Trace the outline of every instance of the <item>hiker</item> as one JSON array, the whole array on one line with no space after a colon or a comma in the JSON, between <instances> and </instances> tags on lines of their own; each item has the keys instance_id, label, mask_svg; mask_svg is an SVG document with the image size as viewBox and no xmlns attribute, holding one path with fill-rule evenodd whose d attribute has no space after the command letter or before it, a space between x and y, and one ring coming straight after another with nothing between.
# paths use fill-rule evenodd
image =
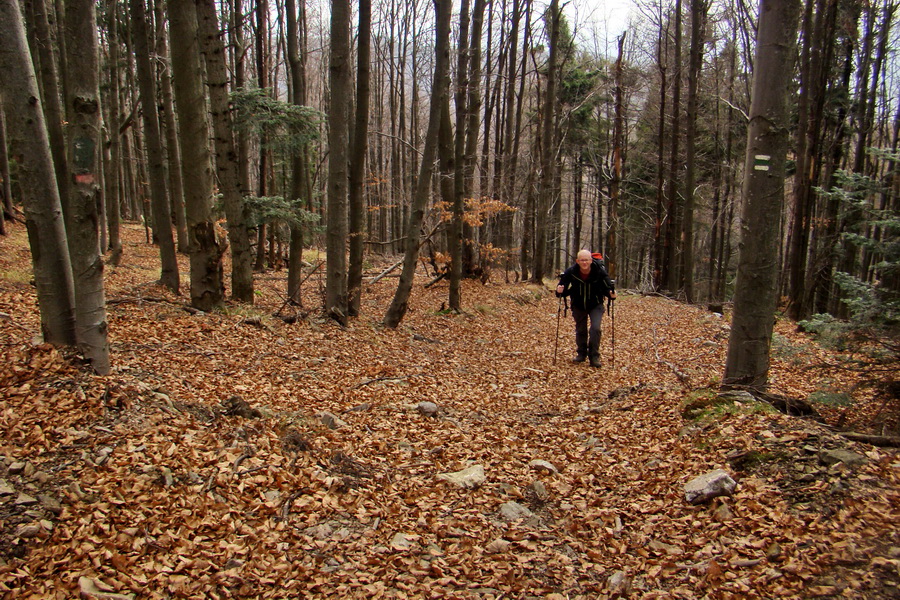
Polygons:
<instances>
[{"instance_id":1,"label":"hiker","mask_svg":"<svg viewBox=\"0 0 900 600\"><path fill-rule=\"evenodd\" d=\"M589 357L591 367L600 367L599 349L601 320L603 315L603 301L605 297L614 300L616 296L614 285L605 268L599 260L594 260L590 251L583 249L577 253L576 263L561 274L556 292L557 296L567 296L571 298L571 310L575 325L576 354L572 362L582 363ZM590 318L590 328L586 325Z\"/></svg>"}]
</instances>

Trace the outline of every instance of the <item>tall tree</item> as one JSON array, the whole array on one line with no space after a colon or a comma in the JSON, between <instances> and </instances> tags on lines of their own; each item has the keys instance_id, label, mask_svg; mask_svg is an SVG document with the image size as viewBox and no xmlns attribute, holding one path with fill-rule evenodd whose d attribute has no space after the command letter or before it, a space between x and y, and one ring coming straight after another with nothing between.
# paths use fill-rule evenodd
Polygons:
<instances>
[{"instance_id":1,"label":"tall tree","mask_svg":"<svg viewBox=\"0 0 900 600\"><path fill-rule=\"evenodd\" d=\"M734 300L734 309L723 384L762 388L767 385L769 357L777 295L777 260L780 237L780 219L772 217L781 213L784 196L785 165L789 141L788 116L788 91L793 70L785 67L793 62L801 0L761 0L749 125L748 129L743 190L742 233Z\"/></svg>"},{"instance_id":2,"label":"tall tree","mask_svg":"<svg viewBox=\"0 0 900 600\"><path fill-rule=\"evenodd\" d=\"M348 310L346 249L348 230L347 202L348 180L349 111L351 87L350 58L350 0L331 0L331 41L329 70L330 92L328 116L328 137L329 159L327 199L326 244L327 261L326 274L326 311L329 316L343 325L347 322Z\"/></svg>"},{"instance_id":3,"label":"tall tree","mask_svg":"<svg viewBox=\"0 0 900 600\"><path fill-rule=\"evenodd\" d=\"M248 223L249 217L243 198L247 191L241 188L237 150L234 138L234 126L229 102L227 70L225 60L225 48L217 18L215 0L197 0L196 5L201 41L201 48L205 63L208 82L210 110L214 134L215 164L219 190L222 196L228 224L228 237L230 242L232 262L232 297L236 300L252 304L254 300L253 261Z\"/></svg>"},{"instance_id":4,"label":"tall tree","mask_svg":"<svg viewBox=\"0 0 900 600\"><path fill-rule=\"evenodd\" d=\"M103 263L100 248L100 216L102 171L100 159L101 137L101 112L99 78L99 53L96 25L96 3L92 0L70 0L66 5L66 48L80 59L68 62L66 98L68 162L72 184L69 189L69 217L67 221L67 235L74 279L76 318L76 335L81 351L97 373L106 375L110 369L108 336L103 279Z\"/></svg>"},{"instance_id":5,"label":"tall tree","mask_svg":"<svg viewBox=\"0 0 900 600\"><path fill-rule=\"evenodd\" d=\"M430 195L435 156L441 116L441 104L445 95L449 94L449 41L452 0L433 0L436 14L435 57L435 65L430 102L429 119L415 192L406 230L406 248L400 280L394 296L384 318L385 327L395 328L402 320L408 308L408 302L412 287L419 248L420 230Z\"/></svg>"},{"instance_id":6,"label":"tall tree","mask_svg":"<svg viewBox=\"0 0 900 600\"><path fill-rule=\"evenodd\" d=\"M672 99L672 127L671 131L668 176L665 195L666 209L666 221L663 250L662 279L666 290L673 292L678 290L680 274L678 270L679 247L677 237L680 228L680 224L679 175L682 163L679 153L680 141L681 109L682 53L682 0L676 0L672 25L675 29L674 36L673 60L674 64Z\"/></svg>"},{"instance_id":7,"label":"tall tree","mask_svg":"<svg viewBox=\"0 0 900 600\"><path fill-rule=\"evenodd\" d=\"M120 182L121 158L121 135L119 131L120 110L119 45L118 0L107 0L107 40L109 89L106 106L108 118L107 126L109 157L105 172L106 179L105 194L107 210L107 226L110 255L109 262L116 267L120 264L123 251L120 232L122 197Z\"/></svg>"},{"instance_id":8,"label":"tall tree","mask_svg":"<svg viewBox=\"0 0 900 600\"><path fill-rule=\"evenodd\" d=\"M537 205L536 221L537 229L535 256L531 281L541 284L547 267L548 245L548 223L555 184L555 170L556 155L554 142L555 118L558 101L556 90L557 84L557 67L559 48L560 12L558 0L551 0L548 14L550 50L546 67L547 73L547 87L541 115L541 173L539 199Z\"/></svg>"},{"instance_id":9,"label":"tall tree","mask_svg":"<svg viewBox=\"0 0 900 600\"><path fill-rule=\"evenodd\" d=\"M354 125L350 142L349 187L348 199L349 215L349 232L348 315L357 316L360 311L365 233L365 168L368 143L368 126L369 122L371 31L372 13L371 0L359 0L359 21L357 45L357 83Z\"/></svg>"},{"instance_id":10,"label":"tall tree","mask_svg":"<svg viewBox=\"0 0 900 600\"><path fill-rule=\"evenodd\" d=\"M287 16L287 54L291 87L291 102L296 105L305 105L307 101L307 81L306 66L307 62L306 39L305 2L301 0L298 11L294 0L286 0L285 5ZM292 223L290 231L287 295L291 301L300 303L300 293L304 231L300 225ZM308 147L305 146L293 154L291 166L291 199L305 198L305 208L310 209L311 197L309 170Z\"/></svg>"},{"instance_id":11,"label":"tall tree","mask_svg":"<svg viewBox=\"0 0 900 600\"><path fill-rule=\"evenodd\" d=\"M150 33L147 21L144 0L130 0L134 45L138 74L138 83L144 128L144 139L147 151L150 191L154 233L160 249L161 265L160 283L176 294L180 292L180 281L170 214L165 157L161 136L161 132L156 105L158 94L156 74L151 63L149 38Z\"/></svg>"},{"instance_id":12,"label":"tall tree","mask_svg":"<svg viewBox=\"0 0 900 600\"><path fill-rule=\"evenodd\" d=\"M697 165L697 130L700 76L703 59L703 50L705 43L705 29L708 7L708 0L691 0L691 33L686 124L686 158L684 214L682 224L682 265L681 270L685 296L688 302L694 302L694 250L693 246L694 232L695 188Z\"/></svg>"},{"instance_id":13,"label":"tall tree","mask_svg":"<svg viewBox=\"0 0 900 600\"><path fill-rule=\"evenodd\" d=\"M198 37L198 22L193 0L169 0L168 8L173 66L173 83L182 144L182 172L185 185L185 207L190 257L191 303L196 308L207 312L224 301L224 279L222 256L224 251L217 238L212 212L213 180L209 144L210 131Z\"/></svg>"},{"instance_id":14,"label":"tall tree","mask_svg":"<svg viewBox=\"0 0 900 600\"><path fill-rule=\"evenodd\" d=\"M5 224L7 217L7 208L12 205L12 191L10 179L10 172L7 148L6 121L2 105L2 98L0 98L0 235L7 235ZM8 217L12 217L12 212L10 209Z\"/></svg>"},{"instance_id":15,"label":"tall tree","mask_svg":"<svg viewBox=\"0 0 900 600\"><path fill-rule=\"evenodd\" d=\"M74 345L76 340L73 278L60 199L43 109L18 0L0 0L0 70L0 96L7 116L9 144L13 156L30 167L21 171L21 189L25 220L31 248L32 263L44 340L55 345Z\"/></svg>"},{"instance_id":16,"label":"tall tree","mask_svg":"<svg viewBox=\"0 0 900 600\"><path fill-rule=\"evenodd\" d=\"M172 71L166 32L165 5L164 0L154 0L154 12L156 23L156 43L155 50L159 67L159 88L161 99L161 112L160 121L165 133L169 199L175 227L178 252L188 253L188 244L184 200L184 188L181 170L181 153L172 86Z\"/></svg>"}]
</instances>

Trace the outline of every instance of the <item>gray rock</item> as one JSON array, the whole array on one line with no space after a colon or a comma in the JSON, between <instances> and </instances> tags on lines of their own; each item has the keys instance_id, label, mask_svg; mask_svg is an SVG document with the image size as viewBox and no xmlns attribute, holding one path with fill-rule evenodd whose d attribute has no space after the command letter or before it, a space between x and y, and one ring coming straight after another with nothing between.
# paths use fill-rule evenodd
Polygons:
<instances>
[{"instance_id":1,"label":"gray rock","mask_svg":"<svg viewBox=\"0 0 900 600\"><path fill-rule=\"evenodd\" d=\"M482 465L478 464L456 472L439 474L436 477L451 484L464 489L474 489L480 486L487 479Z\"/></svg>"},{"instance_id":2,"label":"gray rock","mask_svg":"<svg viewBox=\"0 0 900 600\"><path fill-rule=\"evenodd\" d=\"M545 460L536 459L529 462L529 466L535 469L540 470L544 470L552 474L558 474L558 469L551 463Z\"/></svg>"},{"instance_id":3,"label":"gray rock","mask_svg":"<svg viewBox=\"0 0 900 600\"><path fill-rule=\"evenodd\" d=\"M830 466L839 463L843 463L849 466L859 466L868 462L866 457L857 453L843 449L832 449L820 451L819 458L820 462L824 465Z\"/></svg>"},{"instance_id":4,"label":"gray rock","mask_svg":"<svg viewBox=\"0 0 900 600\"><path fill-rule=\"evenodd\" d=\"M405 534L399 532L395 534L391 541L391 547L395 550L401 551L409 549L413 547L414 541L409 537Z\"/></svg>"},{"instance_id":5,"label":"gray rock","mask_svg":"<svg viewBox=\"0 0 900 600\"><path fill-rule=\"evenodd\" d=\"M726 471L719 469L695 478L686 484L684 488L685 497L686 501L692 504L700 504L708 501L713 498L725 495L731 495L736 487L736 483Z\"/></svg>"},{"instance_id":6,"label":"gray rock","mask_svg":"<svg viewBox=\"0 0 900 600\"><path fill-rule=\"evenodd\" d=\"M511 501L512 502L507 502L500 506L500 511L501 517L508 522L513 522L525 518L531 517L533 514L527 507Z\"/></svg>"},{"instance_id":7,"label":"gray rock","mask_svg":"<svg viewBox=\"0 0 900 600\"><path fill-rule=\"evenodd\" d=\"M531 484L531 488L535 494L535 495L541 502L546 501L549 497L549 493L546 487L543 482L539 481L535 481Z\"/></svg>"},{"instance_id":8,"label":"gray rock","mask_svg":"<svg viewBox=\"0 0 900 600\"><path fill-rule=\"evenodd\" d=\"M330 429L335 430L346 426L348 424L330 412L324 411L316 415L322 424Z\"/></svg>"},{"instance_id":9,"label":"gray rock","mask_svg":"<svg viewBox=\"0 0 900 600\"><path fill-rule=\"evenodd\" d=\"M21 506L32 506L38 504L38 500L24 493L19 493L14 505Z\"/></svg>"},{"instance_id":10,"label":"gray rock","mask_svg":"<svg viewBox=\"0 0 900 600\"><path fill-rule=\"evenodd\" d=\"M607 586L610 591L617 594L627 595L631 589L631 579L624 573L626 572L620 570L615 572L607 578Z\"/></svg>"},{"instance_id":11,"label":"gray rock","mask_svg":"<svg viewBox=\"0 0 900 600\"><path fill-rule=\"evenodd\" d=\"M46 495L40 495L39 498L41 503L46 510L58 516L62 513L62 506L60 502L56 498Z\"/></svg>"},{"instance_id":12,"label":"gray rock","mask_svg":"<svg viewBox=\"0 0 900 600\"><path fill-rule=\"evenodd\" d=\"M0 479L0 496L10 495L14 494L16 490L4 479Z\"/></svg>"},{"instance_id":13,"label":"gray rock","mask_svg":"<svg viewBox=\"0 0 900 600\"><path fill-rule=\"evenodd\" d=\"M28 539L36 537L40 534L41 530L40 526L36 524L20 524L17 528L15 534L16 537L24 539Z\"/></svg>"},{"instance_id":14,"label":"gray rock","mask_svg":"<svg viewBox=\"0 0 900 600\"><path fill-rule=\"evenodd\" d=\"M721 400L735 402L752 403L757 401L755 397L749 392L741 390L729 390L718 394L717 398Z\"/></svg>"},{"instance_id":15,"label":"gray rock","mask_svg":"<svg viewBox=\"0 0 900 600\"><path fill-rule=\"evenodd\" d=\"M429 417L433 417L437 416L439 410L438 406L434 403L429 401L424 401L418 403L416 407L417 411L424 416Z\"/></svg>"},{"instance_id":16,"label":"gray rock","mask_svg":"<svg viewBox=\"0 0 900 600\"><path fill-rule=\"evenodd\" d=\"M8 470L9 474L21 474L25 469L27 463L20 461L16 461L18 462L13 462L9 465Z\"/></svg>"}]
</instances>

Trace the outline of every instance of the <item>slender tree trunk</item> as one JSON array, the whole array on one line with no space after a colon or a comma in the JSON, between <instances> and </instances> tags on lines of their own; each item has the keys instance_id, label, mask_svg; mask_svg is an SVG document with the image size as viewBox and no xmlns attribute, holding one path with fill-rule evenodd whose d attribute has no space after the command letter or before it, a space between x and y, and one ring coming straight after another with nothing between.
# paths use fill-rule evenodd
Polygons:
<instances>
[{"instance_id":1,"label":"slender tree trunk","mask_svg":"<svg viewBox=\"0 0 900 600\"><path fill-rule=\"evenodd\" d=\"M784 197L785 162L789 143L788 122L789 111L787 101L792 69L786 68L793 61L796 44L796 30L800 9L800 0L761 0L758 37L747 143L743 197L741 249L734 298L734 309L723 383L727 385L741 385L764 389L766 385L777 292L777 267L775 263L780 239L780 219L772 217L781 213Z\"/></svg>"},{"instance_id":2,"label":"slender tree trunk","mask_svg":"<svg viewBox=\"0 0 900 600\"><path fill-rule=\"evenodd\" d=\"M100 167L101 127L101 112L99 82L99 56L96 28L96 4L91 0L70 0L66 6L66 47L81 59L67 63L72 70L67 75L66 99L68 119L68 162L71 179L67 231L74 282L75 296L76 337L81 351L98 374L105 375L110 371L109 350L103 281L103 264L99 242L99 196L101 192L102 171Z\"/></svg>"},{"instance_id":3,"label":"slender tree trunk","mask_svg":"<svg viewBox=\"0 0 900 600\"><path fill-rule=\"evenodd\" d=\"M191 303L195 308L208 311L222 303L225 295L222 257L224 250L219 244L212 215L213 179L211 160L208 142L210 134L198 37L198 22L193 0L169 0L168 5L173 68L173 82L182 143L182 173L185 184L185 207L191 270Z\"/></svg>"},{"instance_id":4,"label":"slender tree trunk","mask_svg":"<svg viewBox=\"0 0 900 600\"><path fill-rule=\"evenodd\" d=\"M653 284L656 290L664 289L666 285L667 270L665 266L666 255L665 250L665 238L666 216L664 210L665 193L664 189L665 179L665 136L667 93L667 45L668 36L662 29L662 25L657 44L657 66L660 77L660 104L657 134L656 195L654 241L654 263Z\"/></svg>"},{"instance_id":5,"label":"slender tree trunk","mask_svg":"<svg viewBox=\"0 0 900 600\"><path fill-rule=\"evenodd\" d=\"M460 25L457 55L457 77L455 97L455 115L456 131L452 158L447 147L451 134L450 130L449 97L446 118L442 106L441 128L439 135L439 144L441 168L445 178L452 174L447 171L452 168L453 183L454 191L449 201L453 215L450 223L448 237L450 259L450 282L448 300L450 309L459 312L461 308L463 221L465 194L465 152L468 92L469 62L470 57L468 36L469 24L469 0L462 0L460 11ZM444 187L442 179L442 192Z\"/></svg>"},{"instance_id":6,"label":"slender tree trunk","mask_svg":"<svg viewBox=\"0 0 900 600\"><path fill-rule=\"evenodd\" d=\"M680 149L682 54L682 0L676 0L673 21L674 31L674 64L672 102L672 117L671 146L669 158L669 171L666 189L666 221L662 278L666 290L673 294L679 287L681 274L678 272L679 250L677 235L680 229L679 172L682 164L679 153Z\"/></svg>"},{"instance_id":7,"label":"slender tree trunk","mask_svg":"<svg viewBox=\"0 0 900 600\"><path fill-rule=\"evenodd\" d=\"M0 0L0 70L0 84L4 113L7 117L9 142L12 155L30 167L21 171L21 189L25 220L31 249L32 263L41 321L41 330L45 341L55 345L74 345L76 341L75 326L74 285L59 194L44 114L18 0Z\"/></svg>"},{"instance_id":8,"label":"slender tree trunk","mask_svg":"<svg viewBox=\"0 0 900 600\"><path fill-rule=\"evenodd\" d=\"M215 162L219 191L222 195L228 226L228 238L230 242L232 263L232 296L235 300L252 304L254 300L253 261L248 224L250 218L243 199L246 192L240 184L238 156L233 133L234 129L228 93L228 78L225 60L225 48L216 13L215 0L196 0L196 5L202 54L205 60L208 83L210 110L214 133Z\"/></svg>"},{"instance_id":9,"label":"slender tree trunk","mask_svg":"<svg viewBox=\"0 0 900 600\"><path fill-rule=\"evenodd\" d=\"M306 67L306 37L305 0L301 0L299 16L294 0L286 0L287 24L287 52L291 84L292 103L296 105L305 105L307 96ZM302 257L304 232L302 226L293 223L291 230L287 291L288 299L299 304L301 300L300 292L302 272ZM305 198L304 207L309 208L311 194L307 194L309 174L308 169L308 148L304 147L293 155L292 162L291 197L295 199Z\"/></svg>"},{"instance_id":10,"label":"slender tree trunk","mask_svg":"<svg viewBox=\"0 0 900 600\"><path fill-rule=\"evenodd\" d=\"M167 188L166 166L156 105L158 92L155 73L151 63L149 39L150 34L145 11L144 0L130 0L130 4L136 62L144 128L144 140L147 148L148 170L154 233L160 249L161 267L160 283L176 294L180 293L180 284L174 237L172 231Z\"/></svg>"},{"instance_id":11,"label":"slender tree trunk","mask_svg":"<svg viewBox=\"0 0 900 600\"><path fill-rule=\"evenodd\" d=\"M107 0L108 20L107 35L109 67L108 71L110 91L107 95L108 121L107 128L109 139L109 159L105 173L106 182L107 226L109 236L110 264L118 267L123 253L120 232L122 197L120 182L121 160L121 134L119 130L120 110L119 96L120 92L119 68L118 5L117 0Z\"/></svg>"},{"instance_id":12,"label":"slender tree trunk","mask_svg":"<svg viewBox=\"0 0 900 600\"><path fill-rule=\"evenodd\" d=\"M550 214L555 182L554 168L555 162L554 125L557 103L556 90L560 11L558 0L551 0L549 11L551 24L550 39L550 48L547 67L547 90L541 117L542 137L541 158L541 174L539 198L536 211L536 222L540 221L537 231L535 258L531 280L536 283L542 283L547 265L548 247L548 227L547 218Z\"/></svg>"},{"instance_id":13,"label":"slender tree trunk","mask_svg":"<svg viewBox=\"0 0 900 600\"><path fill-rule=\"evenodd\" d=\"M177 251L187 254L188 246L184 199L184 187L181 170L181 154L177 122L176 123L172 84L172 72L165 26L164 0L156 0L154 12L157 24L156 49L157 58L162 67L159 73L159 89L162 105L162 117L161 124L164 128L165 133L169 188L170 210L174 218L177 243Z\"/></svg>"},{"instance_id":14,"label":"slender tree trunk","mask_svg":"<svg viewBox=\"0 0 900 600\"><path fill-rule=\"evenodd\" d=\"M402 320L407 310L409 297L411 293L419 246L419 233L430 194L435 155L440 123L442 97L449 94L449 41L452 0L434 0L436 15L435 62L428 125L425 140L424 152L417 181L415 196L406 231L406 248L400 280L392 302L385 314L384 325L394 329Z\"/></svg>"},{"instance_id":15,"label":"slender tree trunk","mask_svg":"<svg viewBox=\"0 0 900 600\"><path fill-rule=\"evenodd\" d=\"M10 173L7 147L6 120L4 111L2 105L0 101L0 235L6 235L5 220L14 218L14 214L12 208L12 191L10 179Z\"/></svg>"},{"instance_id":16,"label":"slender tree trunk","mask_svg":"<svg viewBox=\"0 0 900 600\"><path fill-rule=\"evenodd\" d=\"M371 0L360 0L359 5L358 59L356 105L355 120L350 152L348 205L349 209L349 231L348 312L350 316L357 316L360 312L363 266L364 243L366 238L365 223L365 169L368 140L370 85L371 23Z\"/></svg>"},{"instance_id":17,"label":"slender tree trunk","mask_svg":"<svg viewBox=\"0 0 900 600\"><path fill-rule=\"evenodd\" d=\"M624 127L625 123L623 92L623 68L625 33L623 32L618 41L618 53L615 65L615 110L613 140L613 166L610 187L609 212L609 225L606 249L607 255L606 262L610 277L615 278L617 274L619 256L617 245L618 209L620 185L622 177L623 161L623 148L625 137Z\"/></svg>"},{"instance_id":18,"label":"slender tree trunk","mask_svg":"<svg viewBox=\"0 0 900 600\"><path fill-rule=\"evenodd\" d=\"M40 66L38 73L42 92L42 98L50 144L65 219L68 220L68 205L70 196L66 144L64 129L67 119L62 102L62 94L61 83L65 75L57 69L57 55L52 49L65 47L65 39L60 46L54 44L50 25L56 22L56 12L48 13L45 0L29 0L34 17L33 29L34 43L38 55L33 57L35 64Z\"/></svg>"},{"instance_id":19,"label":"slender tree trunk","mask_svg":"<svg viewBox=\"0 0 900 600\"><path fill-rule=\"evenodd\" d=\"M341 325L346 325L348 315L347 264L346 250L348 231L347 200L348 182L349 109L351 89L350 58L350 9L349 0L332 0L330 66L329 64L330 94L328 116L328 138L329 156L326 234L327 259L326 276L326 313Z\"/></svg>"},{"instance_id":20,"label":"slender tree trunk","mask_svg":"<svg viewBox=\"0 0 900 600\"><path fill-rule=\"evenodd\" d=\"M682 223L682 273L686 301L690 303L695 301L694 286L694 225L696 166L697 155L696 146L700 76L703 60L703 50L705 42L705 29L708 7L708 0L691 0L691 38L687 106L685 196L684 217Z\"/></svg>"}]
</instances>

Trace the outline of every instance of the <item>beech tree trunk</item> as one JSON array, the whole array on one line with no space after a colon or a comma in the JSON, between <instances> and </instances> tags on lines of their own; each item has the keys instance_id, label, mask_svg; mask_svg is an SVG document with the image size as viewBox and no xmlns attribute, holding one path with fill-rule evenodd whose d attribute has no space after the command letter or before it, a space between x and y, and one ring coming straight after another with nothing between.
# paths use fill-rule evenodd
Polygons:
<instances>
[{"instance_id":1,"label":"beech tree trunk","mask_svg":"<svg viewBox=\"0 0 900 600\"><path fill-rule=\"evenodd\" d=\"M74 282L75 296L76 336L81 352L98 374L105 375L110 369L103 273L103 263L100 248L100 218L102 171L100 158L101 138L101 111L99 81L99 55L96 24L96 3L92 0L69 0L66 6L67 49L80 59L68 62L66 98L68 125L67 129L68 161L71 179L67 231Z\"/></svg>"},{"instance_id":2,"label":"beech tree trunk","mask_svg":"<svg viewBox=\"0 0 900 600\"><path fill-rule=\"evenodd\" d=\"M0 70L0 99L7 117L9 145L12 156L31 167L21 171L21 189L25 220L31 249L32 263L44 341L55 345L74 345L76 341L75 326L74 285L56 176L33 64L26 37L18 0L0 0Z\"/></svg>"},{"instance_id":3,"label":"beech tree trunk","mask_svg":"<svg viewBox=\"0 0 900 600\"><path fill-rule=\"evenodd\" d=\"M449 93L449 41L452 0L433 0L436 14L435 63L430 104L428 128L426 133L423 157L421 161L414 198L406 231L406 248L400 280L393 299L384 317L384 325L394 329L402 320L408 308L408 302L412 287L418 254L420 230L430 195L437 141L440 124L442 97Z\"/></svg>"},{"instance_id":4,"label":"beech tree trunk","mask_svg":"<svg viewBox=\"0 0 900 600\"><path fill-rule=\"evenodd\" d=\"M789 142L788 116L789 110L787 101L792 69L786 68L794 58L800 0L761 0L749 127L747 137L740 251L734 299L734 309L723 383L761 389L766 387L777 293L777 260L780 237L780 219L772 217L781 214L784 197L785 165Z\"/></svg>"},{"instance_id":5,"label":"beech tree trunk","mask_svg":"<svg viewBox=\"0 0 900 600\"><path fill-rule=\"evenodd\" d=\"M551 0L549 11L551 24L550 39L550 48L547 67L547 88L541 118L542 137L540 190L536 210L535 222L537 227L534 265L531 280L535 283L542 283L547 265L549 219L555 183L554 167L555 163L554 125L557 102L557 67L560 14L558 0Z\"/></svg>"},{"instance_id":6,"label":"beech tree trunk","mask_svg":"<svg viewBox=\"0 0 900 600\"><path fill-rule=\"evenodd\" d=\"M328 116L328 145L329 149L326 230L326 313L340 324L345 325L348 317L347 264L346 250L348 231L347 198L348 186L349 113L351 86L350 59L350 0L331 0L331 42L329 71L330 93Z\"/></svg>"},{"instance_id":7,"label":"beech tree trunk","mask_svg":"<svg viewBox=\"0 0 900 600\"><path fill-rule=\"evenodd\" d=\"M285 7L287 14L287 52L292 95L291 102L297 105L305 105L307 96L306 67L306 38L305 3L301 0L298 13L294 0L286 0ZM304 240L304 229L299 225L291 224L287 292L288 299L296 303L301 303L300 291L302 272L302 256ZM304 207L309 209L311 194L309 184L308 149L305 147L294 154L292 160L291 195L293 199L305 198Z\"/></svg>"},{"instance_id":8,"label":"beech tree trunk","mask_svg":"<svg viewBox=\"0 0 900 600\"><path fill-rule=\"evenodd\" d=\"M114 267L121 263L122 249L120 226L121 222L122 188L120 184L121 158L121 134L119 130L120 108L119 97L120 93L119 78L118 2L113 0L108 3L108 22L107 27L109 91L107 95L108 122L106 127L109 140L109 158L105 172L108 240L110 253L109 261Z\"/></svg>"},{"instance_id":9,"label":"beech tree trunk","mask_svg":"<svg viewBox=\"0 0 900 600\"><path fill-rule=\"evenodd\" d=\"M180 293L180 281L170 215L165 158L161 137L161 133L156 106L158 94L155 72L151 63L149 39L150 34L145 11L144 0L130 0L135 55L137 66L139 90L144 128L144 140L146 145L154 232L160 249L161 267L160 283L176 294Z\"/></svg>"},{"instance_id":10,"label":"beech tree trunk","mask_svg":"<svg viewBox=\"0 0 900 600\"><path fill-rule=\"evenodd\" d=\"M168 188L171 212L174 220L178 252L187 253L188 246L184 199L184 187L181 170L181 154L177 122L175 116L175 112L172 85L172 71L165 26L164 0L156 0L154 11L156 22L156 52L158 61L163 64L159 72L159 89L162 107L160 124L163 128L166 142L165 147L168 167L167 171L169 184Z\"/></svg>"},{"instance_id":11,"label":"beech tree trunk","mask_svg":"<svg viewBox=\"0 0 900 600\"><path fill-rule=\"evenodd\" d=\"M357 46L357 84L355 117L350 149L348 206L349 210L349 232L348 315L357 316L360 312L365 234L366 194L365 168L368 143L368 129L370 97L370 60L372 7L371 0L359 0L359 22Z\"/></svg>"},{"instance_id":12,"label":"beech tree trunk","mask_svg":"<svg viewBox=\"0 0 900 600\"><path fill-rule=\"evenodd\" d=\"M228 78L225 61L225 48L216 13L215 0L196 0L196 6L202 52L205 62L208 81L210 110L214 133L215 164L219 191L222 195L228 226L228 238L230 242L232 263L232 296L235 300L252 304L254 300L253 261L248 224L250 219L243 198L246 192L240 185L238 158L228 92Z\"/></svg>"},{"instance_id":13,"label":"beech tree trunk","mask_svg":"<svg viewBox=\"0 0 900 600\"><path fill-rule=\"evenodd\" d=\"M208 311L222 303L225 295L222 257L224 250L219 244L212 215L213 177L209 145L210 132L198 38L198 22L193 0L168 0L168 10L173 68L173 82L182 143L182 173L185 186L185 208L191 270L191 304L197 309Z\"/></svg>"}]
</instances>

